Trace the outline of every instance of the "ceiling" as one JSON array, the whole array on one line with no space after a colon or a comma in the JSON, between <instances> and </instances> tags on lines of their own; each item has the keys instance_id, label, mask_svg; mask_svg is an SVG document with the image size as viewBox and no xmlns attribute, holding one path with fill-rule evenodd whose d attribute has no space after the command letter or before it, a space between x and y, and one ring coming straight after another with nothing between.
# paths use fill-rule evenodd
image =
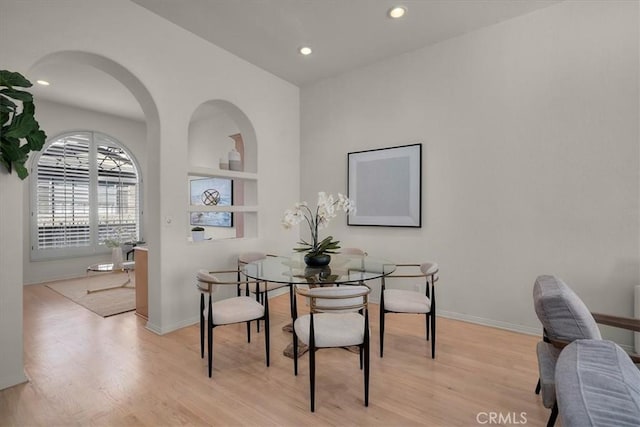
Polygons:
<instances>
[{"instance_id":1,"label":"ceiling","mask_svg":"<svg viewBox=\"0 0 640 427\"><path fill-rule=\"evenodd\" d=\"M131 0L143 7L230 52L300 87L327 78L490 25L555 4L561 0L407 0L401 1L383 0ZM92 67L73 64L58 63L44 65L30 73L32 80L43 78L51 82L51 86L45 87L34 85L33 91L36 97L143 121L143 113L133 96L119 83L105 73ZM390 7L399 4L406 7L408 13L402 18L394 21L386 16ZM310 46L314 52L308 56L299 55L298 48L304 45Z\"/></svg>"}]
</instances>

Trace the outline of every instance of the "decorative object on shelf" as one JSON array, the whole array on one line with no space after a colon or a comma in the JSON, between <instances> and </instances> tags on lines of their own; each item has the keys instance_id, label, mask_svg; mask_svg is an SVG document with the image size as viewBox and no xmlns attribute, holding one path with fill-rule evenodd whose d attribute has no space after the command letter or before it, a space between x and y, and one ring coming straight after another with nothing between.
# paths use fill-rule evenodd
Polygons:
<instances>
[{"instance_id":1,"label":"decorative object on shelf","mask_svg":"<svg viewBox=\"0 0 640 427\"><path fill-rule=\"evenodd\" d=\"M229 166L229 170L236 171L242 171L241 157L240 153L237 151L235 147L228 153Z\"/></svg>"},{"instance_id":2,"label":"decorative object on shelf","mask_svg":"<svg viewBox=\"0 0 640 427\"><path fill-rule=\"evenodd\" d=\"M202 194L202 201L205 205L210 206L214 206L218 204L220 200L220 193L215 189L206 189Z\"/></svg>"},{"instance_id":3,"label":"decorative object on shelf","mask_svg":"<svg viewBox=\"0 0 640 427\"><path fill-rule=\"evenodd\" d=\"M28 175L28 171L25 165L30 151L40 151L45 143L46 135L34 117L35 109L32 93L14 88L27 88L32 86L31 82L19 73L0 69L0 162L10 174L14 168L20 179L24 180ZM21 110L16 102L22 103ZM21 140L26 140L26 144L21 144Z\"/></svg>"},{"instance_id":4,"label":"decorative object on shelf","mask_svg":"<svg viewBox=\"0 0 640 427\"><path fill-rule=\"evenodd\" d=\"M324 192L319 192L318 197L317 206L314 213L304 201L296 203L293 209L286 210L281 224L287 229L302 222L304 219L309 227L311 236L310 242L301 239L299 243L301 247L293 249L297 252L306 252L304 258L307 265L313 267L319 267L328 265L330 261L330 254L336 253L339 248L339 241L334 241L332 236L329 236L319 242L318 230L325 228L331 219L337 216L337 211L342 210L348 213L355 210L355 205L351 200L342 194L338 193L337 201L332 194L328 194Z\"/></svg>"},{"instance_id":5,"label":"decorative object on shelf","mask_svg":"<svg viewBox=\"0 0 640 427\"><path fill-rule=\"evenodd\" d=\"M227 158L220 158L219 161L219 169L222 170L227 170L229 169L229 165L228 160Z\"/></svg>"},{"instance_id":6,"label":"decorative object on shelf","mask_svg":"<svg viewBox=\"0 0 640 427\"><path fill-rule=\"evenodd\" d=\"M202 227L196 226L198 227L194 227L191 229L192 235L192 240L195 242L204 240L204 228Z\"/></svg>"}]
</instances>

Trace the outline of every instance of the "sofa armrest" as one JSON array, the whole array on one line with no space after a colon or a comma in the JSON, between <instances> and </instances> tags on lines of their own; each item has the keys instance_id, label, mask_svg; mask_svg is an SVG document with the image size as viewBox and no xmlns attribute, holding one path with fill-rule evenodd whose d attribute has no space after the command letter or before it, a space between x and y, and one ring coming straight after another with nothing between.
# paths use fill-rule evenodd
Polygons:
<instances>
[{"instance_id":1,"label":"sofa armrest","mask_svg":"<svg viewBox=\"0 0 640 427\"><path fill-rule=\"evenodd\" d=\"M600 324L616 327L633 331L640 332L640 319L625 317L609 315L600 313L591 313L596 322Z\"/></svg>"}]
</instances>

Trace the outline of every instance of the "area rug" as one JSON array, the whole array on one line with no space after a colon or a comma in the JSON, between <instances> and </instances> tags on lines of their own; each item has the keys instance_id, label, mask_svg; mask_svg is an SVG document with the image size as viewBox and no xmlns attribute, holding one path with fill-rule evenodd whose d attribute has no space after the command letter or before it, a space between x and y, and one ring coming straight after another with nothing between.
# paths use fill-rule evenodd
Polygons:
<instances>
[{"instance_id":1,"label":"area rug","mask_svg":"<svg viewBox=\"0 0 640 427\"><path fill-rule=\"evenodd\" d=\"M117 287L107 290L95 292L95 290L124 284L127 280L127 273L105 273L101 274L91 275L86 277L45 283L45 286L64 296L74 302L103 317L107 317L135 310L135 301L134 274L130 273L131 281L126 287ZM88 294L87 289L94 291Z\"/></svg>"}]
</instances>

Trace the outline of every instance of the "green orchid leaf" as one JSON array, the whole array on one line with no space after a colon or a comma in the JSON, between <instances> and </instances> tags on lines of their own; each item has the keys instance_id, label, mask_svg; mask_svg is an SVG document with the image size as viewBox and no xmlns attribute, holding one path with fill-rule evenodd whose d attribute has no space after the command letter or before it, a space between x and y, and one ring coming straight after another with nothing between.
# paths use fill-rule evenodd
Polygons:
<instances>
[{"instance_id":1,"label":"green orchid leaf","mask_svg":"<svg viewBox=\"0 0 640 427\"><path fill-rule=\"evenodd\" d=\"M13 72L6 70L0 70L0 86L11 87L20 87L27 88L32 86L31 82L18 72Z\"/></svg>"}]
</instances>

